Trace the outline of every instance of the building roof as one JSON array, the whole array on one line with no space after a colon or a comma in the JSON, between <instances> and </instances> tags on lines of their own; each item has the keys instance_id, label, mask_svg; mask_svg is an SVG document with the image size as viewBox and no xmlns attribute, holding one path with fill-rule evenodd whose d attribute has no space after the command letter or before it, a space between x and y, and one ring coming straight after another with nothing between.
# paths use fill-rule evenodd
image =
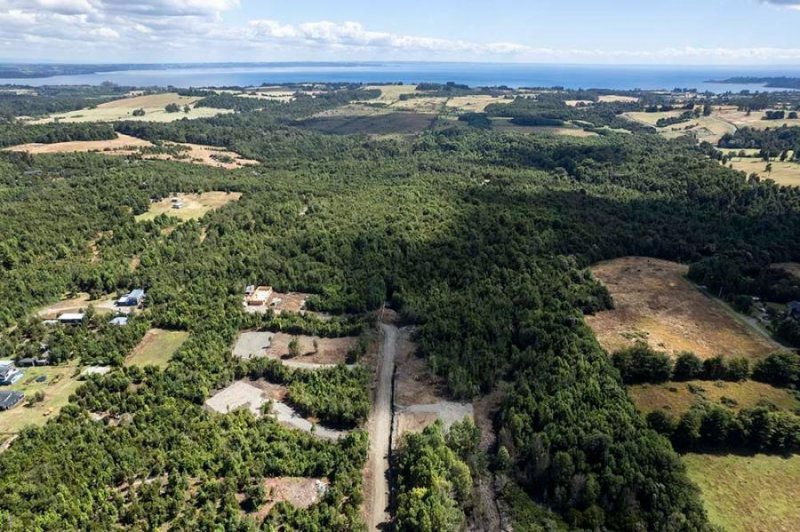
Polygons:
<instances>
[{"instance_id":1,"label":"building roof","mask_svg":"<svg viewBox=\"0 0 800 532\"><path fill-rule=\"evenodd\" d=\"M4 382L6 381L15 374L20 371L12 364L5 364L0 367L0 382Z\"/></svg>"},{"instance_id":2,"label":"building roof","mask_svg":"<svg viewBox=\"0 0 800 532\"><path fill-rule=\"evenodd\" d=\"M127 325L128 321L128 318L123 316L119 316L121 317L116 317L112 319L109 323L109 324L114 325L118 325L122 326Z\"/></svg>"},{"instance_id":3,"label":"building roof","mask_svg":"<svg viewBox=\"0 0 800 532\"><path fill-rule=\"evenodd\" d=\"M58 316L58 321L81 321L85 318L85 313L64 313Z\"/></svg>"},{"instance_id":4,"label":"building roof","mask_svg":"<svg viewBox=\"0 0 800 532\"><path fill-rule=\"evenodd\" d=\"M144 297L145 293L144 289L139 288L133 290L129 293L127 297L135 299L140 299Z\"/></svg>"},{"instance_id":5,"label":"building roof","mask_svg":"<svg viewBox=\"0 0 800 532\"><path fill-rule=\"evenodd\" d=\"M24 398L24 394L20 392L14 391L0 391L0 409L4 410L12 407L18 403Z\"/></svg>"}]
</instances>

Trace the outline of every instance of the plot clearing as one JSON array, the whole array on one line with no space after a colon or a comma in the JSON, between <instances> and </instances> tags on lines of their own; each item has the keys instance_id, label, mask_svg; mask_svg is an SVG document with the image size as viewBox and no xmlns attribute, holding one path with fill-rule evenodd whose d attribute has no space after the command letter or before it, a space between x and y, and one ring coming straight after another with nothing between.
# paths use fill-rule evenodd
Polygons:
<instances>
[{"instance_id":1,"label":"plot clearing","mask_svg":"<svg viewBox=\"0 0 800 532\"><path fill-rule=\"evenodd\" d=\"M800 126L800 119L764 120L765 113L761 111L750 112L749 117L747 111L743 110L738 110L736 106L714 106L713 115L730 123L737 127L749 127L755 129L777 128L783 125L790 126Z\"/></svg>"},{"instance_id":2,"label":"plot clearing","mask_svg":"<svg viewBox=\"0 0 800 532\"><path fill-rule=\"evenodd\" d=\"M706 403L727 407L736 411L763 405L772 405L779 409L790 411L800 410L800 401L791 391L755 381L732 382L715 381L672 382L661 384L648 384L629 386L628 390L638 409L645 414L657 410L662 410L678 417L693 406Z\"/></svg>"},{"instance_id":3,"label":"plot clearing","mask_svg":"<svg viewBox=\"0 0 800 532\"><path fill-rule=\"evenodd\" d=\"M656 126L658 120L680 117L686 110L674 110L662 112L627 112L620 115L630 120L656 128L659 133L666 138L672 139L688 135L695 137L699 141L706 141L716 145L726 133L734 133L737 128L734 124L716 115L691 118L683 122L660 128Z\"/></svg>"},{"instance_id":4,"label":"plot clearing","mask_svg":"<svg viewBox=\"0 0 800 532\"><path fill-rule=\"evenodd\" d=\"M627 257L597 264L591 268L593 275L606 286L615 301L615 309L598 313L585 319L601 344L609 353L634 345L637 341L645 341L654 349L666 351L674 355L682 351L692 351L702 359L714 356L760 358L779 348L777 344L757 332L734 317L734 313L717 301L703 294L685 278L689 267L673 262L641 257Z\"/></svg>"},{"instance_id":5,"label":"plot clearing","mask_svg":"<svg viewBox=\"0 0 800 532\"><path fill-rule=\"evenodd\" d=\"M617 95L598 95L598 101L604 103L635 103L639 101L638 97L627 96Z\"/></svg>"},{"instance_id":6,"label":"plot clearing","mask_svg":"<svg viewBox=\"0 0 800 532\"><path fill-rule=\"evenodd\" d=\"M284 333L277 333L270 336L266 347L246 351L244 346L240 347L239 342L233 353L246 353L252 356L264 356L277 359L282 359L286 365L308 369L345 363L349 351L355 346L357 339L353 337L335 338L324 338L312 336L295 336ZM297 339L300 355L294 358L287 358L290 354L289 346L293 339ZM263 343L267 337L263 336L254 342L251 336L242 338L254 348ZM254 333L265 335L272 333Z\"/></svg>"},{"instance_id":7,"label":"plot clearing","mask_svg":"<svg viewBox=\"0 0 800 532\"><path fill-rule=\"evenodd\" d=\"M789 186L800 186L800 162L792 162L786 161L782 162L776 159L770 161L771 171L767 171L767 163L760 158L754 157L735 157L728 162L733 169L741 171L748 175L755 174L764 179L771 179L780 185Z\"/></svg>"},{"instance_id":8,"label":"plot clearing","mask_svg":"<svg viewBox=\"0 0 800 532\"><path fill-rule=\"evenodd\" d=\"M305 311L305 304L307 300L312 294L297 292L292 292L282 293L273 291L263 305L248 305L245 300L245 311L249 313L265 313L271 309L276 315L287 312L303 314Z\"/></svg>"},{"instance_id":9,"label":"plot clearing","mask_svg":"<svg viewBox=\"0 0 800 532\"><path fill-rule=\"evenodd\" d=\"M376 86L368 86L364 88L367 90L381 90L381 96L374 100L368 100L371 102L377 102L384 103L391 105L400 100L401 96L408 94L413 94L417 93L416 89L416 85L380 85Z\"/></svg>"},{"instance_id":10,"label":"plot clearing","mask_svg":"<svg viewBox=\"0 0 800 532\"><path fill-rule=\"evenodd\" d=\"M796 455L786 458L778 456L755 455L751 456L688 454L681 456L687 467L689 476L701 489L704 502L710 521L728 531L795 531L800 520L800 468L800 456Z\"/></svg>"},{"instance_id":11,"label":"plot clearing","mask_svg":"<svg viewBox=\"0 0 800 532\"><path fill-rule=\"evenodd\" d=\"M445 110L448 99L447 97L433 96L420 96L398 101L392 105L392 110L401 110L414 111L415 113L430 114L438 114Z\"/></svg>"},{"instance_id":12,"label":"plot clearing","mask_svg":"<svg viewBox=\"0 0 800 532\"><path fill-rule=\"evenodd\" d=\"M152 202L148 211L135 217L137 221L145 221L152 220L161 214L165 214L183 221L202 218L207 212L214 210L239 199L242 194L237 192L226 192L215 191L198 194L184 194L180 193L156 202ZM176 204L180 204L180 208L175 208Z\"/></svg>"},{"instance_id":13,"label":"plot clearing","mask_svg":"<svg viewBox=\"0 0 800 532\"><path fill-rule=\"evenodd\" d=\"M774 264L770 267L783 270L796 277L800 280L800 263L788 262L790 263L782 263Z\"/></svg>"},{"instance_id":14,"label":"plot clearing","mask_svg":"<svg viewBox=\"0 0 800 532\"><path fill-rule=\"evenodd\" d=\"M481 95L473 95L469 96L459 96L450 98L446 103L446 107L457 109L463 112L483 112L488 105L495 104L507 104L513 102L513 98L506 98L501 96Z\"/></svg>"},{"instance_id":15,"label":"plot clearing","mask_svg":"<svg viewBox=\"0 0 800 532\"><path fill-rule=\"evenodd\" d=\"M15 383L9 386L3 386L1 390L22 392L25 396L23 403L7 411L0 412L0 437L18 433L21 429L28 425L40 426L45 424L47 420L56 415L60 409L68 403L69 397L81 384L74 376L77 366L74 362L68 365L24 368L20 368L24 373L23 377ZM43 392L44 400L32 406L25 404L38 392ZM44 382L36 382L36 378L45 377Z\"/></svg>"},{"instance_id":16,"label":"plot clearing","mask_svg":"<svg viewBox=\"0 0 800 532\"><path fill-rule=\"evenodd\" d=\"M88 293L80 293L72 297L66 298L56 303L41 308L36 311L36 315L42 319L56 319L60 314L84 311L91 305L97 313L109 313L116 312L129 313L133 311L133 307L116 307L116 299L113 295L94 300L91 300Z\"/></svg>"},{"instance_id":17,"label":"plot clearing","mask_svg":"<svg viewBox=\"0 0 800 532\"><path fill-rule=\"evenodd\" d=\"M167 366L173 354L179 349L189 336L188 332L182 331L170 331L159 329L151 329L146 333L144 337L127 358L125 361L125 366L146 366L150 365L162 368Z\"/></svg>"},{"instance_id":18,"label":"plot clearing","mask_svg":"<svg viewBox=\"0 0 800 532\"><path fill-rule=\"evenodd\" d=\"M329 484L329 480L325 478L297 477L279 477L265 479L263 485L266 496L266 502L255 512L251 514L261 523L274 506L280 502L286 502L299 509L306 509L318 502L327 491ZM239 498L240 503L246 499L242 494Z\"/></svg>"},{"instance_id":19,"label":"plot clearing","mask_svg":"<svg viewBox=\"0 0 800 532\"><path fill-rule=\"evenodd\" d=\"M92 108L83 109L66 113L60 113L30 122L35 124L52 122L56 121L72 123L79 122L108 122L128 120L137 121L171 122L185 118L192 119L209 117L232 112L231 110L205 107L193 107L202 97L181 96L176 93L162 93L149 95L129 97L104 103ZM165 108L168 104L177 104L180 108L179 112L168 113ZM134 116L133 111L143 109L145 113L143 116ZM184 112L184 106L190 106L189 112Z\"/></svg>"},{"instance_id":20,"label":"plot clearing","mask_svg":"<svg viewBox=\"0 0 800 532\"><path fill-rule=\"evenodd\" d=\"M404 434L418 432L431 425L438 419L448 428L465 417L473 417L473 405L469 403L459 403L446 400L443 382L432 374L427 362L414 354L416 347L410 340L411 330L404 328L397 333L397 341L394 401L395 412L392 436L392 444L395 448Z\"/></svg>"},{"instance_id":21,"label":"plot clearing","mask_svg":"<svg viewBox=\"0 0 800 532\"><path fill-rule=\"evenodd\" d=\"M151 142L134 137L121 134L117 134L117 139L94 141L77 141L48 144L34 143L14 146L5 149L6 151L25 152L33 154L96 152L116 156L138 156L147 160L167 160L185 162L229 169L240 168L244 166L259 164L258 161L247 159L236 153L223 148L194 144L164 142L163 146L164 150L154 150L155 146Z\"/></svg>"}]
</instances>

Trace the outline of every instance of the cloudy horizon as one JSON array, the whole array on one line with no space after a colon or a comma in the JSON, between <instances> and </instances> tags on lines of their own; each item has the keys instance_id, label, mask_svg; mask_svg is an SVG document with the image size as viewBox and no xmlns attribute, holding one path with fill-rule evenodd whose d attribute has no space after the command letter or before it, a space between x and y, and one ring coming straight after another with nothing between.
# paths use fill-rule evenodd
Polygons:
<instances>
[{"instance_id":1,"label":"cloudy horizon","mask_svg":"<svg viewBox=\"0 0 800 532\"><path fill-rule=\"evenodd\" d=\"M0 0L0 61L27 62L116 63L335 61L458 61L513 63L541 63L775 66L800 63L800 42L794 37L800 17L800 0L707 0L703 2L667 1L657 8L626 0L602 3L578 0L570 4L546 0L518 6L514 0L500 0L487 7L481 2L446 0L433 4L412 0L386 11L361 0L332 4L308 0L302 7L245 0L145 0L132 4L123 0ZM769 24L771 31L755 31ZM492 9L491 20L484 12Z\"/></svg>"}]
</instances>

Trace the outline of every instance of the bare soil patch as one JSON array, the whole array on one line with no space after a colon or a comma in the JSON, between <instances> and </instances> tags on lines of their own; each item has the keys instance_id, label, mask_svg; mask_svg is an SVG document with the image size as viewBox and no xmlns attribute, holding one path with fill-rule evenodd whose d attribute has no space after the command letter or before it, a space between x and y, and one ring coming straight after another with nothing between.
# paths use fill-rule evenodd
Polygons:
<instances>
[{"instance_id":1,"label":"bare soil patch","mask_svg":"<svg viewBox=\"0 0 800 532\"><path fill-rule=\"evenodd\" d=\"M244 381L237 381L216 393L205 402L205 406L209 409L215 412L225 414L241 408L245 408L251 411L257 417L261 416L261 408L266 402L266 398L264 392L260 389Z\"/></svg>"},{"instance_id":2,"label":"bare soil patch","mask_svg":"<svg viewBox=\"0 0 800 532\"><path fill-rule=\"evenodd\" d=\"M116 139L107 140L62 142L49 144L33 143L14 146L5 149L6 151L25 152L33 154L64 153L85 152L109 152L115 155L130 155L137 152L137 148L153 146L149 141L126 135L118 134Z\"/></svg>"},{"instance_id":3,"label":"bare soil patch","mask_svg":"<svg viewBox=\"0 0 800 532\"><path fill-rule=\"evenodd\" d=\"M674 355L682 351L691 351L704 359L714 356L760 358L775 350L775 344L734 318L731 311L715 300L703 294L684 277L688 270L687 266L667 261L641 257L626 257L598 264L591 269L594 276L605 285L613 297L616 308L585 318L601 344L609 353L633 345L638 341L645 341L654 349L662 350Z\"/></svg>"},{"instance_id":4,"label":"bare soil patch","mask_svg":"<svg viewBox=\"0 0 800 532\"><path fill-rule=\"evenodd\" d=\"M265 355L274 358L286 358L289 353L289 344L295 337L298 341L301 355L291 359L293 361L314 364L345 364L347 354L356 344L357 338L352 337L336 338L325 338L301 335L292 335L284 333L277 333L272 336L269 347L264 350ZM315 339L317 343L316 349L314 345Z\"/></svg>"},{"instance_id":5,"label":"bare soil patch","mask_svg":"<svg viewBox=\"0 0 800 532\"><path fill-rule=\"evenodd\" d=\"M267 497L267 501L258 511L253 514L259 521L263 520L275 505L281 502L286 502L299 509L306 509L318 502L328 489L329 483L327 478L293 477L279 477L264 479L264 486Z\"/></svg>"},{"instance_id":6,"label":"bare soil patch","mask_svg":"<svg viewBox=\"0 0 800 532\"><path fill-rule=\"evenodd\" d=\"M108 313L126 311L131 311L132 307L118 308L115 304L116 298L112 296L107 296L100 299L91 300L88 293L81 293L72 297L64 299L58 302L36 310L36 315L43 319L56 319L60 314L85 311L89 306L93 306L97 313Z\"/></svg>"},{"instance_id":7,"label":"bare soil patch","mask_svg":"<svg viewBox=\"0 0 800 532\"><path fill-rule=\"evenodd\" d=\"M312 294L297 292L280 293L273 290L270 296L263 305L247 305L245 302L245 311L249 313L265 313L271 309L275 314L279 315L284 312L299 313L301 314L305 312L305 304L307 300Z\"/></svg>"}]
</instances>

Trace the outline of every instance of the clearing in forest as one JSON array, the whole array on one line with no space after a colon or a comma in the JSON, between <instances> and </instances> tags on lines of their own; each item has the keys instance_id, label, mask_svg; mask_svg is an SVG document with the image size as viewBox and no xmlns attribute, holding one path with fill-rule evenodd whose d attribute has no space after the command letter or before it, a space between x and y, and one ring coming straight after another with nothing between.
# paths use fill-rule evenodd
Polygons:
<instances>
[{"instance_id":1,"label":"clearing in forest","mask_svg":"<svg viewBox=\"0 0 800 532\"><path fill-rule=\"evenodd\" d=\"M693 406L704 403L727 407L736 411L763 405L772 405L781 410L793 411L800 408L800 400L789 390L754 381L733 382L719 381L704 381L696 380L687 382L671 382L660 384L646 384L629 386L628 390L638 409L645 414L657 410L662 410L676 417L686 412Z\"/></svg>"},{"instance_id":2,"label":"clearing in forest","mask_svg":"<svg viewBox=\"0 0 800 532\"><path fill-rule=\"evenodd\" d=\"M164 214L184 221L202 218L207 212L214 210L239 199L242 194L237 192L229 192L214 191L198 194L186 194L180 193L156 202L152 202L148 211L135 217L137 221L143 221L152 220L158 216Z\"/></svg>"},{"instance_id":3,"label":"clearing in forest","mask_svg":"<svg viewBox=\"0 0 800 532\"><path fill-rule=\"evenodd\" d=\"M82 122L107 122L128 120L139 121L170 122L186 118L191 119L209 117L232 112L231 110L206 107L193 107L202 98L194 96L182 96L175 93L161 93L156 94L124 98L100 104L95 107L83 109L65 113L58 113L45 118L36 120L30 123L47 123L56 121L69 123ZM168 104L177 104L180 108L179 112L168 113L165 108ZM145 113L143 116L134 116L133 111L143 109ZM188 113L183 108L188 105L190 109Z\"/></svg>"},{"instance_id":4,"label":"clearing in forest","mask_svg":"<svg viewBox=\"0 0 800 532\"><path fill-rule=\"evenodd\" d=\"M357 338L353 337L333 338L324 338L312 336L298 335L297 336L284 333L277 333L272 337L269 347L263 351L267 357L285 359L290 355L289 345L293 339L297 338L299 349L299 356L284 361L288 363L298 363L318 365L333 365L345 363L349 351L355 346ZM316 340L316 348L314 343Z\"/></svg>"},{"instance_id":5,"label":"clearing in forest","mask_svg":"<svg viewBox=\"0 0 800 532\"><path fill-rule=\"evenodd\" d=\"M764 120L765 111L753 111L748 115L747 110L740 110L735 106L724 106L714 106L713 115L730 123L739 128L744 127L749 127L755 129L777 128L785 125L791 127L800 126L800 119Z\"/></svg>"},{"instance_id":6,"label":"clearing in forest","mask_svg":"<svg viewBox=\"0 0 800 532\"><path fill-rule=\"evenodd\" d=\"M633 345L638 341L645 341L653 348L675 355L683 351L692 351L703 360L714 356L760 358L776 350L779 346L743 322L745 318L737 315L718 301L705 295L685 278L688 267L674 262L642 257L627 257L600 263L591 268L593 275L606 286L614 300L615 308L586 318L601 345L610 353Z\"/></svg>"},{"instance_id":7,"label":"clearing in forest","mask_svg":"<svg viewBox=\"0 0 800 532\"><path fill-rule=\"evenodd\" d=\"M377 102L391 105L400 100L400 96L407 94L413 94L417 93L415 84L409 85L387 85L365 86L366 90L381 90L381 96L373 100L368 100L368 102Z\"/></svg>"},{"instance_id":8,"label":"clearing in forest","mask_svg":"<svg viewBox=\"0 0 800 532\"><path fill-rule=\"evenodd\" d=\"M800 280L800 263L789 262L787 263L780 263L774 264L770 267L783 270L796 277Z\"/></svg>"},{"instance_id":9,"label":"clearing in forest","mask_svg":"<svg viewBox=\"0 0 800 532\"><path fill-rule=\"evenodd\" d=\"M107 313L118 312L129 313L133 311L135 307L116 307L116 298L112 294L93 301L88 293L78 293L72 297L68 297L56 303L41 308L36 311L36 315L42 319L55 319L61 314L66 313L83 312L91 305L97 313Z\"/></svg>"},{"instance_id":10,"label":"clearing in forest","mask_svg":"<svg viewBox=\"0 0 800 532\"><path fill-rule=\"evenodd\" d=\"M265 479L263 483L267 501L256 511L251 514L259 523L263 520L275 505L281 502L286 502L299 509L306 509L319 501L327 491L329 484L329 480L325 478L299 477L278 477ZM243 494L238 497L240 503L246 499Z\"/></svg>"},{"instance_id":11,"label":"clearing in forest","mask_svg":"<svg viewBox=\"0 0 800 532\"><path fill-rule=\"evenodd\" d=\"M488 105L493 104L507 104L513 102L514 98L506 98L501 96L483 95L472 95L468 96L458 96L450 98L445 105L449 108L454 108L464 112L483 112Z\"/></svg>"},{"instance_id":12,"label":"clearing in forest","mask_svg":"<svg viewBox=\"0 0 800 532\"><path fill-rule=\"evenodd\" d=\"M4 149L8 151L24 152L35 154L93 152L116 156L129 156L136 155L146 160L165 160L183 162L228 169L235 169L250 165L258 165L258 161L247 159L235 152L219 147L185 143L163 142L163 148L168 151L156 152L150 149L154 147L151 142L134 137L121 134L117 134L117 139L92 141L77 141L48 144L34 143L14 146Z\"/></svg>"},{"instance_id":13,"label":"clearing in forest","mask_svg":"<svg viewBox=\"0 0 800 532\"><path fill-rule=\"evenodd\" d=\"M682 460L687 466L689 477L701 488L703 500L711 522L727 531L786 531L797 530L797 525L800 521L800 505L796 503L800 498L800 454L789 457L760 455L747 456L704 454L687 454L682 456Z\"/></svg>"},{"instance_id":14,"label":"clearing in forest","mask_svg":"<svg viewBox=\"0 0 800 532\"><path fill-rule=\"evenodd\" d=\"M66 365L19 368L24 374L20 380L9 386L3 386L2 391L15 391L22 392L25 396L23 402L7 411L0 412L0 439L6 436L17 433L26 426L31 425L40 426L45 424L48 419L57 415L58 411L67 404L70 396L81 384L74 376L77 366L74 362ZM44 393L44 399L29 407L28 402L38 392ZM36 382L39 377L44 377L44 382Z\"/></svg>"},{"instance_id":15,"label":"clearing in forest","mask_svg":"<svg viewBox=\"0 0 800 532\"><path fill-rule=\"evenodd\" d=\"M595 132L587 131L581 127L568 123L561 126L530 126L518 125L511 122L511 119L500 117L492 119L492 128L498 131L509 132L516 132L532 134L550 134L559 136L582 137L594 137L599 135Z\"/></svg>"},{"instance_id":16,"label":"clearing in forest","mask_svg":"<svg viewBox=\"0 0 800 532\"><path fill-rule=\"evenodd\" d=\"M150 365L162 368L167 366L173 354L179 349L189 336L188 332L182 331L170 331L159 329L151 329L146 333L144 337L127 358L125 361L126 366L138 365L142 367Z\"/></svg>"},{"instance_id":17,"label":"clearing in forest","mask_svg":"<svg viewBox=\"0 0 800 532\"><path fill-rule=\"evenodd\" d=\"M789 186L800 186L800 162L782 161L776 158L771 159L769 163L758 157L735 157L726 163L736 170L743 172L748 176L752 174L756 174L762 179L771 179L780 185Z\"/></svg>"},{"instance_id":18,"label":"clearing in forest","mask_svg":"<svg viewBox=\"0 0 800 532\"><path fill-rule=\"evenodd\" d=\"M618 95L598 95L598 101L604 103L635 103L639 101L638 97Z\"/></svg>"}]
</instances>

